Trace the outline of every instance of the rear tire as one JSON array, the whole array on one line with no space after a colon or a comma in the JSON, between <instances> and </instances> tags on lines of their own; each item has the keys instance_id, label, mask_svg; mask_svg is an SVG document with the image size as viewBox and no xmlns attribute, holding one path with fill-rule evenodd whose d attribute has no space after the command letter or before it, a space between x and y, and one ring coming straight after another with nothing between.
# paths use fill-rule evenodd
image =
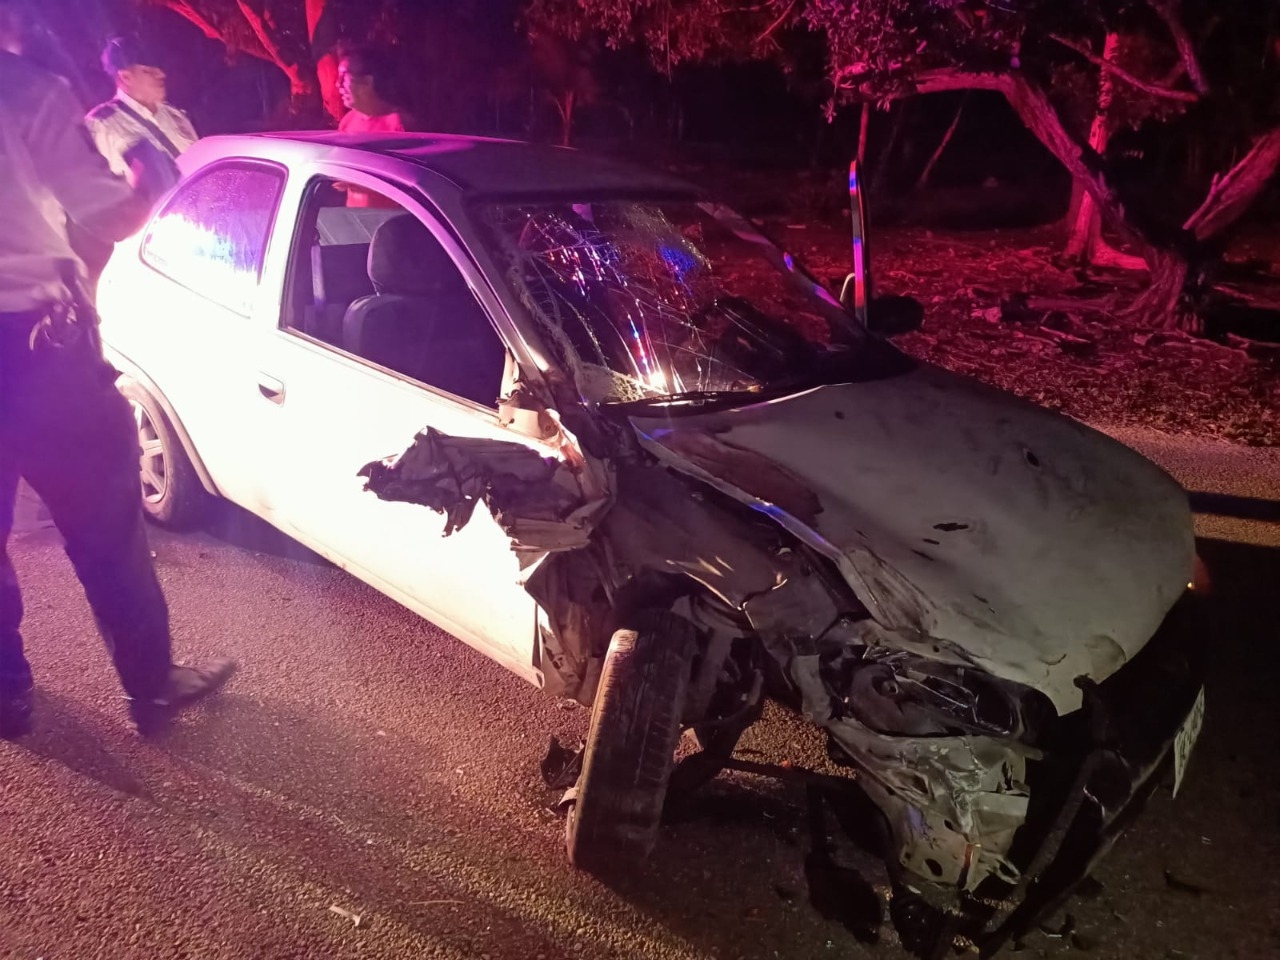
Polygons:
<instances>
[{"instance_id":1,"label":"rear tire","mask_svg":"<svg viewBox=\"0 0 1280 960\"><path fill-rule=\"evenodd\" d=\"M674 759L697 640L695 628L687 621L668 612L644 611L633 617L633 628L617 630L610 643L592 710L592 717L574 804L569 809L566 824L566 844L570 861L579 868L601 876L616 874L648 857L656 841Z\"/></svg>"},{"instance_id":2,"label":"rear tire","mask_svg":"<svg viewBox=\"0 0 1280 960\"><path fill-rule=\"evenodd\" d=\"M145 388L130 379L121 385L121 391L132 407L138 437L141 496L144 515L158 525L177 530L189 529L197 525L207 505L207 494L175 430L160 405Z\"/></svg>"}]
</instances>

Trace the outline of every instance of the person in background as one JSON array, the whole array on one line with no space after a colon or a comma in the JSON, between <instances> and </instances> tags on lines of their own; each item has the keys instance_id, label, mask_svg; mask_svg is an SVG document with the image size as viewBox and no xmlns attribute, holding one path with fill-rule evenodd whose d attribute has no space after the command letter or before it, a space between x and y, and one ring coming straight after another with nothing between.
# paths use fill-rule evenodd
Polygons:
<instances>
[{"instance_id":1,"label":"person in background","mask_svg":"<svg viewBox=\"0 0 1280 960\"><path fill-rule=\"evenodd\" d=\"M345 53L338 63L338 88L343 104L349 109L339 122L339 132L353 134L406 132L415 128L412 118L402 109L394 65L383 52L370 48L361 48ZM339 184L338 188L346 191L348 207L397 207L394 202L378 194L364 190L352 184Z\"/></svg>"},{"instance_id":2,"label":"person in background","mask_svg":"<svg viewBox=\"0 0 1280 960\"><path fill-rule=\"evenodd\" d=\"M158 731L177 712L219 690L235 671L231 660L218 660L204 670L173 664L168 609L154 569L143 523L138 476L138 440L130 406L115 386L116 373L103 357L94 310L83 293L83 266L69 246L67 220L113 243L141 228L164 185L154 183L156 166L143 163L153 144L137 143L128 153L133 184L113 173L95 147L68 83L21 57L32 13L23 0L0 0L0 738L15 738L30 732L34 684L19 628L24 614L21 591L5 545L13 525L16 485L24 478L43 500L59 530L130 703L133 720L142 734Z\"/></svg>"},{"instance_id":3,"label":"person in background","mask_svg":"<svg viewBox=\"0 0 1280 960\"><path fill-rule=\"evenodd\" d=\"M132 176L128 154L140 143L147 143L156 148L145 152L157 168L155 184L163 190L176 184L180 177L176 159L199 138L186 114L166 102L166 82L164 70L155 65L156 58L131 39L119 37L109 40L101 56L103 69L116 86L116 96L92 109L84 120L99 150L107 160L113 172L127 178ZM95 236L73 221L69 228L73 248L86 266L90 291L94 288L113 251L113 244Z\"/></svg>"},{"instance_id":4,"label":"person in background","mask_svg":"<svg viewBox=\"0 0 1280 960\"><path fill-rule=\"evenodd\" d=\"M187 114L166 102L166 75L156 63L157 59L131 38L117 37L108 42L102 55L102 65L109 78L116 84L116 92L113 98L93 108L86 117L86 123L99 149L116 174L128 176L129 166L125 158L130 148L143 139L149 140L173 161L173 181L178 181L176 159L199 138Z\"/></svg>"}]
</instances>

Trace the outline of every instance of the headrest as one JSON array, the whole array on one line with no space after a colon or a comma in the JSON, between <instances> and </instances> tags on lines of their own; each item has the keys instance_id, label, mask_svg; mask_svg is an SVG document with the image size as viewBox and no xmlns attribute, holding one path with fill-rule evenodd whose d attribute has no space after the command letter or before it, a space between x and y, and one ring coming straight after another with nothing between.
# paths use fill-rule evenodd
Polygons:
<instances>
[{"instance_id":1,"label":"headrest","mask_svg":"<svg viewBox=\"0 0 1280 960\"><path fill-rule=\"evenodd\" d=\"M315 305L347 305L359 298L373 294L374 290L367 272L369 244L354 243L337 245L314 245L311 250L313 287Z\"/></svg>"},{"instance_id":2,"label":"headrest","mask_svg":"<svg viewBox=\"0 0 1280 960\"><path fill-rule=\"evenodd\" d=\"M430 296L456 286L459 280L457 268L441 245L422 223L409 214L403 214L387 220L376 229L369 250L367 269L375 290L379 295Z\"/></svg>"}]
</instances>

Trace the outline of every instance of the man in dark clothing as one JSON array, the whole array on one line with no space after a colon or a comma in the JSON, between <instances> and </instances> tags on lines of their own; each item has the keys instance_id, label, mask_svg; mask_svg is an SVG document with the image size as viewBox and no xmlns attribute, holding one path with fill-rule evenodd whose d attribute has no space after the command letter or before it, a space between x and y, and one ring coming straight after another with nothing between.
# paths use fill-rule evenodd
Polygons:
<instances>
[{"instance_id":1,"label":"man in dark clothing","mask_svg":"<svg viewBox=\"0 0 1280 960\"><path fill-rule=\"evenodd\" d=\"M219 661L204 671L172 664L167 607L153 568L142 519L138 471L138 444L131 409L114 385L115 373L103 358L92 308L82 295L83 271L67 240L66 218L110 241L122 240L143 226L155 195L153 166L142 153L135 156L136 189L111 172L93 144L67 82L20 58L26 13L20 0L0 0L0 737L19 737L31 729L32 677L19 631L23 610L17 579L5 547L12 527L16 484L23 477L44 500L61 534L130 702L132 716L143 734L159 729L173 714L219 689L235 671L231 661Z\"/></svg>"}]
</instances>

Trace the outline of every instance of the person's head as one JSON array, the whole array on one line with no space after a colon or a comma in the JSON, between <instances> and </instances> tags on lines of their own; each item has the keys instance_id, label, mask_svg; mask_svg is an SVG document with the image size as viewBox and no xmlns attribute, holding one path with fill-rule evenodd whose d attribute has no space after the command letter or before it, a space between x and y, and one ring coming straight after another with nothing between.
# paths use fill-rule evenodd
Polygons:
<instances>
[{"instance_id":1,"label":"person's head","mask_svg":"<svg viewBox=\"0 0 1280 960\"><path fill-rule=\"evenodd\" d=\"M0 0L0 50L16 54L22 54L30 25L29 12L25 0Z\"/></svg>"},{"instance_id":2,"label":"person's head","mask_svg":"<svg viewBox=\"0 0 1280 960\"><path fill-rule=\"evenodd\" d=\"M395 111L399 105L394 68L390 58L380 51L370 48L358 48L343 53L340 59L338 71L338 88L344 105L359 112L374 116Z\"/></svg>"},{"instance_id":3,"label":"person's head","mask_svg":"<svg viewBox=\"0 0 1280 960\"><path fill-rule=\"evenodd\" d=\"M166 98L166 79L164 71L156 64L156 58L152 56L139 44L130 38L118 37L108 41L102 56L103 69L115 83L118 90L151 109L158 107Z\"/></svg>"}]
</instances>

